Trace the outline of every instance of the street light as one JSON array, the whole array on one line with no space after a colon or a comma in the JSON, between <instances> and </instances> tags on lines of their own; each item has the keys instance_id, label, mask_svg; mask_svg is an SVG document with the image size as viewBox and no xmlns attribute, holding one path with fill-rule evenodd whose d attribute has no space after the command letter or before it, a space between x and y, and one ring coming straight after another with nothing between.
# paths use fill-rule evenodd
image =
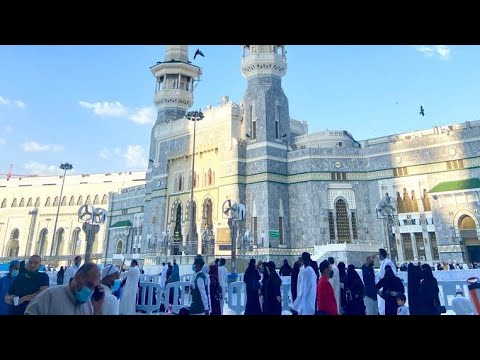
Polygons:
<instances>
[{"instance_id":1,"label":"street light","mask_svg":"<svg viewBox=\"0 0 480 360\"><path fill-rule=\"evenodd\" d=\"M394 220L397 216L397 205L395 200L386 193L385 197L376 205L376 213L378 219L385 219L387 224L387 234L388 246L390 254L392 260L397 260L397 254L395 234L393 233L392 228Z\"/></svg>"},{"instance_id":2,"label":"street light","mask_svg":"<svg viewBox=\"0 0 480 360\"><path fill-rule=\"evenodd\" d=\"M60 206L62 202L62 196L66 173L67 170L71 170L73 169L73 165L68 163L65 163L60 165L60 169L64 170L63 178L62 183L60 195L58 203L54 227L52 238L52 242L50 255L52 256L55 243L55 238L58 219Z\"/></svg>"},{"instance_id":3,"label":"street light","mask_svg":"<svg viewBox=\"0 0 480 360\"><path fill-rule=\"evenodd\" d=\"M191 189L190 204L190 212L189 216L190 220L189 241L191 243L193 242L194 224L194 213L193 202L194 192L195 170L195 151L196 129L196 122L201 120L204 118L204 114L200 111L187 112L186 117L187 119L194 122L193 142L192 161Z\"/></svg>"}]
</instances>

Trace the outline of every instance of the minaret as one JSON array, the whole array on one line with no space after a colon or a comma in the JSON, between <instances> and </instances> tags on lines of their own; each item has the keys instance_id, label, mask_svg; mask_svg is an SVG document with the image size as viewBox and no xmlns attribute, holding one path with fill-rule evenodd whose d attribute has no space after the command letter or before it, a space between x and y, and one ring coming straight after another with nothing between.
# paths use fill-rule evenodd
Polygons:
<instances>
[{"instance_id":1,"label":"minaret","mask_svg":"<svg viewBox=\"0 0 480 360\"><path fill-rule=\"evenodd\" d=\"M289 136L289 124L288 101L281 86L281 79L286 74L287 66L284 45L243 45L243 54L241 67L242 75L248 79L248 85L244 100L247 123L247 140L260 142L265 141L287 143Z\"/></svg>"},{"instance_id":2,"label":"minaret","mask_svg":"<svg viewBox=\"0 0 480 360\"><path fill-rule=\"evenodd\" d=\"M166 195L169 152L177 150L167 138L171 128L182 128L181 124L172 124L177 121L183 121L188 110L193 104L193 95L194 83L201 74L201 69L190 62L188 55L188 45L166 45L164 62L160 61L150 69L156 80L154 102L158 109L157 118L151 133L151 141L146 178L146 184L144 214L144 232L148 237L161 239L161 232L165 230Z\"/></svg>"},{"instance_id":3,"label":"minaret","mask_svg":"<svg viewBox=\"0 0 480 360\"><path fill-rule=\"evenodd\" d=\"M200 68L194 65L189 61L188 54L188 45L167 45L166 49L164 62L159 62L150 69L156 80L156 84L154 102L158 109L156 124L167 123L184 117L187 111L193 104L193 93L194 81L200 76L201 72Z\"/></svg>"},{"instance_id":4,"label":"minaret","mask_svg":"<svg viewBox=\"0 0 480 360\"><path fill-rule=\"evenodd\" d=\"M247 184L245 190L247 208L256 203L256 215L247 219L247 228L253 234L257 234L255 241L259 240L259 234L265 233L265 247L272 248L291 245L289 223L289 187L285 180L288 174L287 159L288 147L290 136L290 122L288 100L282 88L281 81L287 70L285 45L242 45L243 53L241 65L241 72L247 80L247 89L243 98L244 114L244 122L242 138L246 139L246 163L244 175L249 179L261 179Z\"/></svg>"}]
</instances>

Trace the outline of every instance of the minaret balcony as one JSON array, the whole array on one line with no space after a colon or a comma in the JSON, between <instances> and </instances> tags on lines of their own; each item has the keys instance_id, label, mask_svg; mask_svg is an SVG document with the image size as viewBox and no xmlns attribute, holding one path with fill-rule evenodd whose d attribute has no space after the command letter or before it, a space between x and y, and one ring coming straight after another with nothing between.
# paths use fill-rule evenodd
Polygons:
<instances>
[{"instance_id":1,"label":"minaret balcony","mask_svg":"<svg viewBox=\"0 0 480 360\"><path fill-rule=\"evenodd\" d=\"M156 92L154 99L155 104L159 106L162 105L176 104L178 105L191 107L193 100L193 96L192 92L184 90L178 89L163 89Z\"/></svg>"},{"instance_id":2,"label":"minaret balcony","mask_svg":"<svg viewBox=\"0 0 480 360\"><path fill-rule=\"evenodd\" d=\"M241 66L242 74L246 77L271 74L281 77L285 75L287 70L287 66L286 57L282 55L273 53L261 53L259 54L251 54L242 58L242 62Z\"/></svg>"}]
</instances>

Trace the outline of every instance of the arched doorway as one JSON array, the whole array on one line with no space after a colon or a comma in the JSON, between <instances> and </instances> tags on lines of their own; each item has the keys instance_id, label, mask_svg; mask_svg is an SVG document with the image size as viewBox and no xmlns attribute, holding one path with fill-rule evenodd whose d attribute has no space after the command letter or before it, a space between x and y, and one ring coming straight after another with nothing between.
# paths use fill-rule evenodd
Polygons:
<instances>
[{"instance_id":1,"label":"arched doorway","mask_svg":"<svg viewBox=\"0 0 480 360\"><path fill-rule=\"evenodd\" d=\"M182 218L182 205L178 203L175 213L175 225L174 229L173 242L172 255L176 255L180 254L179 247L181 246L183 237L182 232L181 220Z\"/></svg>"},{"instance_id":2,"label":"arched doorway","mask_svg":"<svg viewBox=\"0 0 480 360\"><path fill-rule=\"evenodd\" d=\"M61 228L57 231L56 240L56 247L54 256L64 255L63 254L64 236L65 232L63 228Z\"/></svg>"},{"instance_id":3,"label":"arched doorway","mask_svg":"<svg viewBox=\"0 0 480 360\"><path fill-rule=\"evenodd\" d=\"M5 255L8 257L17 257L19 252L19 231L18 229L14 229L11 234L8 245L6 249Z\"/></svg>"},{"instance_id":4,"label":"arched doorway","mask_svg":"<svg viewBox=\"0 0 480 360\"><path fill-rule=\"evenodd\" d=\"M339 243L350 243L351 239L350 232L350 223L347 208L347 203L342 199L338 199L335 205L336 211L337 237Z\"/></svg>"},{"instance_id":5,"label":"arched doorway","mask_svg":"<svg viewBox=\"0 0 480 360\"><path fill-rule=\"evenodd\" d=\"M480 241L477 235L476 223L473 218L468 215L463 215L459 220L458 228L459 226L460 235L466 250L467 261L469 262L480 261Z\"/></svg>"},{"instance_id":6,"label":"arched doorway","mask_svg":"<svg viewBox=\"0 0 480 360\"><path fill-rule=\"evenodd\" d=\"M71 255L77 255L77 250L79 254L81 250L81 239L80 237L81 229L77 227L78 228L75 228L72 235L71 244Z\"/></svg>"},{"instance_id":7,"label":"arched doorway","mask_svg":"<svg viewBox=\"0 0 480 360\"><path fill-rule=\"evenodd\" d=\"M47 240L48 232L49 231L45 228L41 230L39 237L38 246L37 244L37 249L36 253L41 257L43 258L46 254Z\"/></svg>"},{"instance_id":8,"label":"arched doorway","mask_svg":"<svg viewBox=\"0 0 480 360\"><path fill-rule=\"evenodd\" d=\"M116 252L114 253L118 254L122 254L123 252L123 243L120 239L120 241L118 241L116 247Z\"/></svg>"},{"instance_id":9,"label":"arched doorway","mask_svg":"<svg viewBox=\"0 0 480 360\"><path fill-rule=\"evenodd\" d=\"M202 254L213 254L214 248L214 235L212 231L213 229L213 221L212 217L213 211L213 206L211 198L206 198L203 204L202 221L201 229L202 237Z\"/></svg>"}]
</instances>

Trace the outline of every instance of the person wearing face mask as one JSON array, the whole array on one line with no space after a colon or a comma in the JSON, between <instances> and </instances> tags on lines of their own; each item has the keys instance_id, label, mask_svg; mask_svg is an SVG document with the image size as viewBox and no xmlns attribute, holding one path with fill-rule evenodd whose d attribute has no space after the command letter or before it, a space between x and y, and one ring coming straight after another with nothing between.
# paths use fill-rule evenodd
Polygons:
<instances>
[{"instance_id":1,"label":"person wearing face mask","mask_svg":"<svg viewBox=\"0 0 480 360\"><path fill-rule=\"evenodd\" d=\"M15 277L9 290L5 298L5 302L10 305L9 314L14 315L23 315L28 304L38 295L49 287L49 278L47 274L39 271L41 263L41 257L38 255L32 255L29 259L25 267L25 271L23 273L19 272L18 276ZM18 303L14 301L15 297L18 297Z\"/></svg>"},{"instance_id":2,"label":"person wearing face mask","mask_svg":"<svg viewBox=\"0 0 480 360\"><path fill-rule=\"evenodd\" d=\"M363 280L365 287L365 296L363 299L365 305L366 311L366 315L378 315L378 310L377 291L375 282L374 261L372 256L368 256L365 263L362 267L362 272Z\"/></svg>"},{"instance_id":3,"label":"person wearing face mask","mask_svg":"<svg viewBox=\"0 0 480 360\"><path fill-rule=\"evenodd\" d=\"M105 298L103 306L103 315L119 315L119 301L113 293L117 291L120 288L122 280L120 278L120 273L118 268L114 265L111 264L104 267L102 271L102 278L101 282L105 293Z\"/></svg>"},{"instance_id":4,"label":"person wearing face mask","mask_svg":"<svg viewBox=\"0 0 480 360\"><path fill-rule=\"evenodd\" d=\"M80 266L82 259L82 257L80 256L76 256L74 260L74 264L67 269L64 274L63 284L65 285L69 283L72 278L74 277Z\"/></svg>"},{"instance_id":5,"label":"person wearing face mask","mask_svg":"<svg viewBox=\"0 0 480 360\"><path fill-rule=\"evenodd\" d=\"M25 315L102 315L105 296L104 288L100 285L101 275L101 271L95 263L89 262L79 268L73 279L69 284L52 287L43 292L30 302L25 311Z\"/></svg>"},{"instance_id":6,"label":"person wearing face mask","mask_svg":"<svg viewBox=\"0 0 480 360\"><path fill-rule=\"evenodd\" d=\"M9 305L3 300L5 297L13 282L14 278L19 274L20 264L18 260L14 260L10 262L9 269L9 273L5 276L0 279L0 315L8 315Z\"/></svg>"}]
</instances>

